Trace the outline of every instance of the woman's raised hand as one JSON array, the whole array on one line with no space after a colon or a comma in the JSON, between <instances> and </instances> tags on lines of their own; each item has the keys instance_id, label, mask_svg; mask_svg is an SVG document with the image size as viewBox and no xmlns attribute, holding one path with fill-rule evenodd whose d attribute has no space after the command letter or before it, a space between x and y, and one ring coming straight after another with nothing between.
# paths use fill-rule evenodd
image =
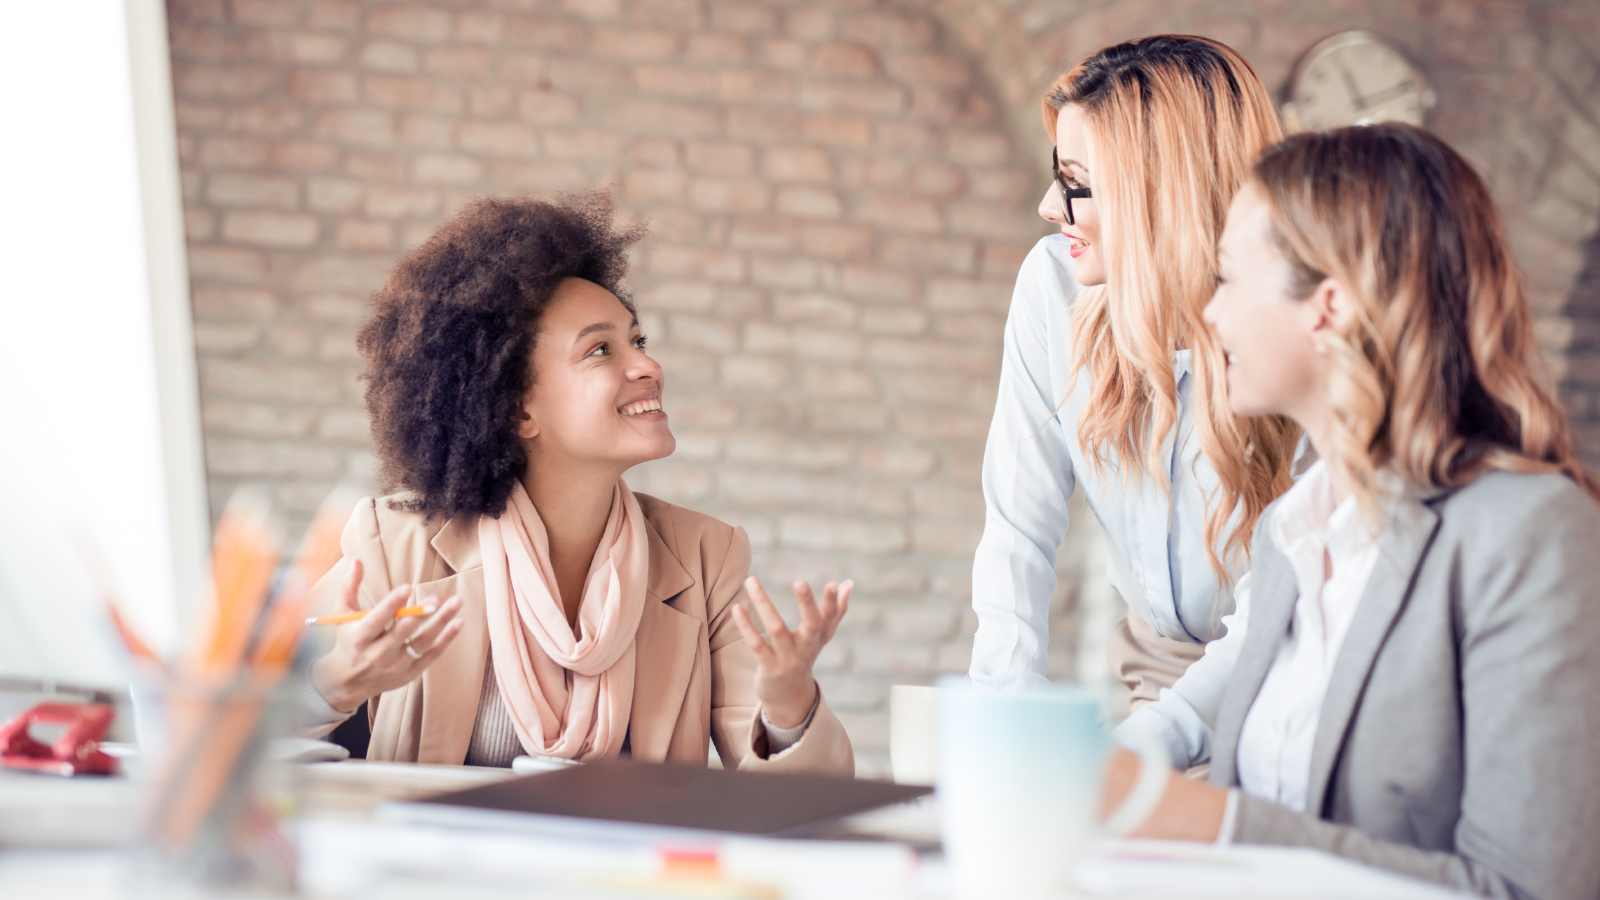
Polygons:
<instances>
[{"instance_id":1,"label":"woman's raised hand","mask_svg":"<svg viewBox=\"0 0 1600 900\"><path fill-rule=\"evenodd\" d=\"M826 583L820 603L815 600L807 582L797 581L793 586L798 606L800 622L798 628L790 629L756 578L750 576L745 583L746 589L767 630L765 636L756 629L747 611L741 605L732 610L735 624L756 655L757 665L754 688L768 721L777 728L792 728L804 723L817 697L817 687L811 668L821 650L833 636L848 607L848 600L853 587L852 581Z\"/></svg>"},{"instance_id":2,"label":"woman's raised hand","mask_svg":"<svg viewBox=\"0 0 1600 900\"><path fill-rule=\"evenodd\" d=\"M395 613L406 605L413 591L408 583L395 588L359 620L337 626L335 647L312 664L311 675L313 686L336 711L352 712L366 699L410 683L435 661L462 629L464 623L456 618L462 602L452 595L431 616L395 618ZM360 612L356 597L363 575L362 563L357 559L341 585L340 612Z\"/></svg>"}]
</instances>

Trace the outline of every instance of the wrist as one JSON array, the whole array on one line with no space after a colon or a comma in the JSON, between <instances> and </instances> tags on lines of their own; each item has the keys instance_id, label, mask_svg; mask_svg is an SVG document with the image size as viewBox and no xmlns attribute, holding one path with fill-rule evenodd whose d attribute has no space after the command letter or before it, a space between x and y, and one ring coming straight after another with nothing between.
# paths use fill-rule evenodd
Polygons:
<instances>
[{"instance_id":1,"label":"wrist","mask_svg":"<svg viewBox=\"0 0 1600 900\"><path fill-rule=\"evenodd\" d=\"M350 690L341 689L347 680L338 676L337 665L331 653L314 661L310 670L310 679L313 687L328 705L341 714L349 714L359 707L363 698L353 697Z\"/></svg>"},{"instance_id":2,"label":"wrist","mask_svg":"<svg viewBox=\"0 0 1600 900\"><path fill-rule=\"evenodd\" d=\"M1217 840L1225 820L1228 792L1224 789L1188 779L1174 772L1169 781L1166 795L1150 818L1134 832L1134 837L1211 843Z\"/></svg>"},{"instance_id":3,"label":"wrist","mask_svg":"<svg viewBox=\"0 0 1600 900\"><path fill-rule=\"evenodd\" d=\"M816 702L819 689L814 678L808 678L804 686L791 691L785 692L784 696L773 702L764 702L762 712L770 724L777 728L787 729L797 727L805 722Z\"/></svg>"}]
</instances>

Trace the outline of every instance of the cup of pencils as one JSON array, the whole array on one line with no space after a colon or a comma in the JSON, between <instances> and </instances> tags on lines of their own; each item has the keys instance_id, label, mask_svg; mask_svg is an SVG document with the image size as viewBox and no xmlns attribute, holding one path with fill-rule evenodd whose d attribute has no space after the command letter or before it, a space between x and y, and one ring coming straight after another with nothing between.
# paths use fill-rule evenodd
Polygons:
<instances>
[{"instance_id":1,"label":"cup of pencils","mask_svg":"<svg viewBox=\"0 0 1600 900\"><path fill-rule=\"evenodd\" d=\"M255 890L290 891L295 888L296 852L281 823L296 807L291 772L269 762L268 745L292 729L295 677L305 677L296 660L314 585L339 559L339 536L353 503L342 490L325 501L294 554L285 559L283 531L263 492L242 489L233 496L217 526L212 546L213 593L185 650L170 666L161 665L154 690L163 696L164 725L156 756L147 768L138 821L143 868L157 879Z\"/></svg>"}]
</instances>

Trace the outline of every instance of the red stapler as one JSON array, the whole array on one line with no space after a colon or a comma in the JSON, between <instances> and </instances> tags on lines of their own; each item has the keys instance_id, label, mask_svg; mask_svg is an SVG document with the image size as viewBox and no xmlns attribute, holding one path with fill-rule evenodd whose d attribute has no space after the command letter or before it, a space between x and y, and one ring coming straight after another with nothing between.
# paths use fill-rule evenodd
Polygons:
<instances>
[{"instance_id":1,"label":"red stapler","mask_svg":"<svg viewBox=\"0 0 1600 900\"><path fill-rule=\"evenodd\" d=\"M43 703L12 719L0 728L0 766L31 771L68 776L83 774L111 774L117 770L117 760L99 750L99 742L112 722L115 711L110 705L87 703ZM50 747L32 737L30 729L34 724L65 725L66 729Z\"/></svg>"}]
</instances>

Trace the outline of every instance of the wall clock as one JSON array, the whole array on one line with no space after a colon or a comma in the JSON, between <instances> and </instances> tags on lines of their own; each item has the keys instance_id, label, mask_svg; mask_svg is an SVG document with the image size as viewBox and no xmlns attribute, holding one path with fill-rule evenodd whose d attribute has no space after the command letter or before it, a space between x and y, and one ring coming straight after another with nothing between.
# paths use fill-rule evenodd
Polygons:
<instances>
[{"instance_id":1,"label":"wall clock","mask_svg":"<svg viewBox=\"0 0 1600 900\"><path fill-rule=\"evenodd\" d=\"M1327 129L1383 121L1400 121L1420 126L1437 99L1421 72L1395 46L1368 32L1352 31L1332 36L1314 45L1299 61L1290 80L1289 98L1282 108L1283 123L1287 132Z\"/></svg>"}]
</instances>

